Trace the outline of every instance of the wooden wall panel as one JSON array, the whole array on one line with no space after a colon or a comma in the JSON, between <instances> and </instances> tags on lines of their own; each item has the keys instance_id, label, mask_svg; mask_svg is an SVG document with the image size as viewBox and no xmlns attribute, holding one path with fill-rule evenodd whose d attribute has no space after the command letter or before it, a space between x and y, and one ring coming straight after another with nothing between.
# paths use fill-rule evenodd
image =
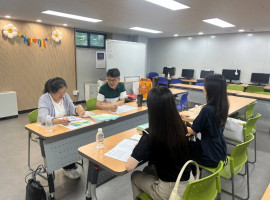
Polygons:
<instances>
[{"instance_id":1,"label":"wooden wall panel","mask_svg":"<svg viewBox=\"0 0 270 200\"><path fill-rule=\"evenodd\" d=\"M1 31L0 44L0 91L16 91L17 93L18 105L19 111L38 107L38 100L41 95L46 81L50 78L58 76L63 78L66 80L68 87L68 92L74 102L78 100L72 95L72 91L76 89L76 77L75 54L75 50L74 29L33 23L9 20L0 20L0 28L2 32L3 26L11 23L16 26L19 33L28 37L39 38L51 37L52 32L57 28L62 32L63 36L61 43L57 43L52 40L46 41L46 48L42 50L37 43L33 43L30 47L23 43L23 39L18 37L9 40Z\"/></svg>"}]
</instances>

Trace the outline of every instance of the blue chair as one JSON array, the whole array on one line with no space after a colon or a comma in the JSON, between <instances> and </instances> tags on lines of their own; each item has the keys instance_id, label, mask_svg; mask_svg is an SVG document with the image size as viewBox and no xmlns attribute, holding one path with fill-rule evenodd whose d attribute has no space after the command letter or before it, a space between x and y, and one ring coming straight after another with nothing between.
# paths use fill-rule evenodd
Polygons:
<instances>
[{"instance_id":1,"label":"blue chair","mask_svg":"<svg viewBox=\"0 0 270 200\"><path fill-rule=\"evenodd\" d=\"M153 77L159 76L160 75L156 72L149 72L148 77L148 78L152 80Z\"/></svg>"},{"instance_id":2,"label":"blue chair","mask_svg":"<svg viewBox=\"0 0 270 200\"><path fill-rule=\"evenodd\" d=\"M158 80L158 85L161 85L168 86L168 79L164 77L159 77Z\"/></svg>"},{"instance_id":3,"label":"blue chair","mask_svg":"<svg viewBox=\"0 0 270 200\"><path fill-rule=\"evenodd\" d=\"M171 84L175 84L182 83L182 80L180 79L171 79L170 85Z\"/></svg>"},{"instance_id":4,"label":"blue chair","mask_svg":"<svg viewBox=\"0 0 270 200\"><path fill-rule=\"evenodd\" d=\"M181 96L180 101L180 102L177 106L177 110L180 110L178 111L182 110L187 107L188 99L187 100L188 95L188 91L187 93L185 93Z\"/></svg>"},{"instance_id":5,"label":"blue chair","mask_svg":"<svg viewBox=\"0 0 270 200\"><path fill-rule=\"evenodd\" d=\"M204 86L204 83L202 82L198 82L194 85L200 86Z\"/></svg>"}]
</instances>

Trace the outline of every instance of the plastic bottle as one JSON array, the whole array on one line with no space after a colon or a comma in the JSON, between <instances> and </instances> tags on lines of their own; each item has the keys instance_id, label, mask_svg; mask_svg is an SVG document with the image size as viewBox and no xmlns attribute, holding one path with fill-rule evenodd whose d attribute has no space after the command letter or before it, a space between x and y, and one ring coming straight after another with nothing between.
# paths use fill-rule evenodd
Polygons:
<instances>
[{"instance_id":1,"label":"plastic bottle","mask_svg":"<svg viewBox=\"0 0 270 200\"><path fill-rule=\"evenodd\" d=\"M199 113L199 106L197 105L195 105L195 115L198 115Z\"/></svg>"},{"instance_id":2,"label":"plastic bottle","mask_svg":"<svg viewBox=\"0 0 270 200\"><path fill-rule=\"evenodd\" d=\"M100 149L103 148L104 148L104 135L102 131L102 128L98 128L98 131L96 135L96 148Z\"/></svg>"},{"instance_id":3,"label":"plastic bottle","mask_svg":"<svg viewBox=\"0 0 270 200\"><path fill-rule=\"evenodd\" d=\"M168 71L168 75L167 78L170 78L170 73Z\"/></svg>"},{"instance_id":4,"label":"plastic bottle","mask_svg":"<svg viewBox=\"0 0 270 200\"><path fill-rule=\"evenodd\" d=\"M46 132L49 133L53 131L52 126L51 116L49 115L47 115L45 120L45 124Z\"/></svg>"}]
</instances>

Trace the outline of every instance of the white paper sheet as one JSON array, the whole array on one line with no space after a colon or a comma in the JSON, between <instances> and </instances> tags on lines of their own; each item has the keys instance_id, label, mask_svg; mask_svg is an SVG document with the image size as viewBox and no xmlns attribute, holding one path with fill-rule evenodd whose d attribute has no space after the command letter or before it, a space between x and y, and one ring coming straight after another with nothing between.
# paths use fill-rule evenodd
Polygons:
<instances>
[{"instance_id":1,"label":"white paper sheet","mask_svg":"<svg viewBox=\"0 0 270 200\"><path fill-rule=\"evenodd\" d=\"M126 139L125 139L122 141L111 150L105 154L103 155L122 161L127 162L127 161L131 154L134 148L138 142L134 140Z\"/></svg>"},{"instance_id":2,"label":"white paper sheet","mask_svg":"<svg viewBox=\"0 0 270 200\"><path fill-rule=\"evenodd\" d=\"M118 108L116 112L112 112L112 113L119 114L126 112L130 112L129 111L137 109L137 107L130 106L126 105L121 105L123 106L118 106Z\"/></svg>"}]
</instances>

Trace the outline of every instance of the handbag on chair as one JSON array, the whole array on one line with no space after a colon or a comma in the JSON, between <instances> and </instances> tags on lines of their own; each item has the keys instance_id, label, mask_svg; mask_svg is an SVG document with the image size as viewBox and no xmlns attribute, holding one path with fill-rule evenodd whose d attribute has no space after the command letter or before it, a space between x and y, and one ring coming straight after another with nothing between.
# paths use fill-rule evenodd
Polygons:
<instances>
[{"instance_id":1,"label":"handbag on chair","mask_svg":"<svg viewBox=\"0 0 270 200\"><path fill-rule=\"evenodd\" d=\"M186 162L182 168L178 176L173 189L170 196L169 200L182 200L182 195L184 194L179 194L178 189L179 183L183 174L183 173L188 165L190 164L194 164L196 167L196 171L197 171L195 180L198 180L199 178L199 168L198 164L194 161L192 160L190 160Z\"/></svg>"}]
</instances>

